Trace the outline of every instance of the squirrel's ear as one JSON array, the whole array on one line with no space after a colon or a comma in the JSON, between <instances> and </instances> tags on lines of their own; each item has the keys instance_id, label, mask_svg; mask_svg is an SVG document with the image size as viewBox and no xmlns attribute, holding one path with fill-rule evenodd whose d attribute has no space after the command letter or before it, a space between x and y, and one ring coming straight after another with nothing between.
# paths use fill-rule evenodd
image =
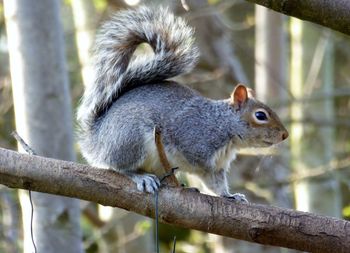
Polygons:
<instances>
[{"instance_id":1,"label":"squirrel's ear","mask_svg":"<svg viewBox=\"0 0 350 253\"><path fill-rule=\"evenodd\" d=\"M238 84L235 88L231 95L231 101L230 101L232 105L236 106L239 108L248 98L248 91L246 87L242 84Z\"/></svg>"},{"instance_id":2,"label":"squirrel's ear","mask_svg":"<svg viewBox=\"0 0 350 253\"><path fill-rule=\"evenodd\" d=\"M256 94L255 91L250 88L247 88L248 93L248 97L255 98L256 98Z\"/></svg>"}]
</instances>

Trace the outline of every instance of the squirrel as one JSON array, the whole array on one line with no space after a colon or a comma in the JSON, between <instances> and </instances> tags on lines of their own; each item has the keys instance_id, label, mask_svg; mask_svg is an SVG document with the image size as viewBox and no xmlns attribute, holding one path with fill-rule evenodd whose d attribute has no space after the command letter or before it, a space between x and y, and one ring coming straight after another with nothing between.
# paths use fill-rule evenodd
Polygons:
<instances>
[{"instance_id":1,"label":"squirrel","mask_svg":"<svg viewBox=\"0 0 350 253\"><path fill-rule=\"evenodd\" d=\"M168 79L192 70L199 57L199 51L194 42L193 31L182 18L176 17L165 8L154 9L143 6L135 9L123 10L119 12L103 25L96 39L94 62L95 81L86 87L77 114L80 130L78 134L82 155L93 166L116 170L129 176L136 184L138 190L153 193L160 187L159 177L163 171L154 141L154 128L160 129L165 152L171 166L178 167L187 172L198 175L209 189L219 196L230 198L237 201L247 202L245 196L239 193L231 194L229 190L226 175L231 163L235 158L236 150L243 147L267 147L278 143L288 138L288 133L275 112L255 98L252 90L241 84L237 85L228 99L214 100L207 98L191 88ZM141 43L148 43L153 50L153 56L133 56L134 52Z\"/></svg>"}]
</instances>

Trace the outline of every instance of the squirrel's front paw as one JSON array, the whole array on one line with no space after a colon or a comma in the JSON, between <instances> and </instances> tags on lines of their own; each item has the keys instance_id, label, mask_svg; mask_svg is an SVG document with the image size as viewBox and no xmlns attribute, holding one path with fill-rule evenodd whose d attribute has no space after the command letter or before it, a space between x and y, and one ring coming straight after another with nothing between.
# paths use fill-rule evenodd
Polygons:
<instances>
[{"instance_id":1,"label":"squirrel's front paw","mask_svg":"<svg viewBox=\"0 0 350 253\"><path fill-rule=\"evenodd\" d=\"M235 193L235 194L224 195L223 197L227 198L236 202L246 203L250 203L249 202L246 198L244 194L239 193Z\"/></svg>"},{"instance_id":2,"label":"squirrel's front paw","mask_svg":"<svg viewBox=\"0 0 350 253\"><path fill-rule=\"evenodd\" d=\"M190 192L199 193L200 193L199 189L194 187L186 187L186 185L185 184L181 184L181 187L185 190Z\"/></svg>"},{"instance_id":3,"label":"squirrel's front paw","mask_svg":"<svg viewBox=\"0 0 350 253\"><path fill-rule=\"evenodd\" d=\"M160 185L160 181L157 176L156 176L152 174L133 174L131 177L134 182L136 183L137 187L138 190L143 192L154 193L159 189Z\"/></svg>"}]
</instances>

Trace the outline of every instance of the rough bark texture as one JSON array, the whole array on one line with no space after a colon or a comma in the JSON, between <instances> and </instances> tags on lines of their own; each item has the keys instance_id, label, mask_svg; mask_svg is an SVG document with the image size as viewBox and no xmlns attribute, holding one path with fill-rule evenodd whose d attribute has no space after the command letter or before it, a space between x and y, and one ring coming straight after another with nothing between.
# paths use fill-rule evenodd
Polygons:
<instances>
[{"instance_id":1,"label":"rough bark texture","mask_svg":"<svg viewBox=\"0 0 350 253\"><path fill-rule=\"evenodd\" d=\"M159 215L160 221L186 228L194 229L258 243L286 247L304 251L321 252L350 252L350 223L344 220L302 212L262 205L234 203L222 198L201 194L189 189L163 187L159 193ZM126 177L113 171L94 168L86 165L40 157L24 155L16 152L0 148L0 183L13 188L20 188L77 198L97 202L101 204L122 208L131 211L150 217L154 217L154 196L136 191L135 185Z\"/></svg>"},{"instance_id":2,"label":"rough bark texture","mask_svg":"<svg viewBox=\"0 0 350 253\"><path fill-rule=\"evenodd\" d=\"M255 3L284 14L291 16L296 17L303 20L310 21L343 33L350 35L350 0L333 0L329 1L311 0L283 0L285 1L277 0L246 0L249 2Z\"/></svg>"}]
</instances>

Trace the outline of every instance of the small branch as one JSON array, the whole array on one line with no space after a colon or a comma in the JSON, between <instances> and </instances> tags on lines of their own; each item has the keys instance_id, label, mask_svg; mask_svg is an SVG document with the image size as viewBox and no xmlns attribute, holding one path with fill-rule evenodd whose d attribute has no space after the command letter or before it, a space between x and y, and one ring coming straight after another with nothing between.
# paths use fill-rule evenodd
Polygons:
<instances>
[{"instance_id":1,"label":"small branch","mask_svg":"<svg viewBox=\"0 0 350 253\"><path fill-rule=\"evenodd\" d=\"M166 183L171 186L180 186L180 184L174 174L174 171L172 171L172 168L169 162L165 151L164 146L162 142L161 130L159 128L155 128L154 131L155 142L159 158L162 165L165 171L165 172L169 175L164 178Z\"/></svg>"},{"instance_id":2,"label":"small branch","mask_svg":"<svg viewBox=\"0 0 350 253\"><path fill-rule=\"evenodd\" d=\"M350 246L350 223L344 220L303 212L262 205L234 203L225 199L201 194L187 189L164 187L159 192L159 218L162 222L179 226L262 244L291 248L303 251L322 252L349 252ZM36 191L82 199L135 212L150 217L154 218L154 195L139 192L132 181L127 177L110 170L98 169L85 165L35 156L30 156L0 148L0 183L12 188L30 189Z\"/></svg>"},{"instance_id":3,"label":"small branch","mask_svg":"<svg viewBox=\"0 0 350 253\"><path fill-rule=\"evenodd\" d=\"M272 185L275 186L283 186L290 185L294 183L304 181L304 180L321 181L325 179L327 174L330 174L335 172L339 172L343 170L348 169L350 165L350 158L346 158L339 160L333 160L327 164L312 168L306 172L300 173L294 173L287 178L283 180L279 180L272 182L269 180L265 180L257 183L258 187L267 187ZM240 188L246 187L246 184L236 186ZM343 181L348 181L345 177ZM263 190L259 189L260 193Z\"/></svg>"},{"instance_id":4,"label":"small branch","mask_svg":"<svg viewBox=\"0 0 350 253\"><path fill-rule=\"evenodd\" d=\"M13 131L11 134L17 141L26 152L27 153L30 155L37 155L35 151L21 138L17 132L18 131Z\"/></svg>"},{"instance_id":5,"label":"small branch","mask_svg":"<svg viewBox=\"0 0 350 253\"><path fill-rule=\"evenodd\" d=\"M98 214L93 211L91 207L88 206L83 209L82 210L82 211L85 216L91 223L93 225L98 228L101 228L105 226L106 224L106 222L105 222L98 217Z\"/></svg>"},{"instance_id":6,"label":"small branch","mask_svg":"<svg viewBox=\"0 0 350 253\"><path fill-rule=\"evenodd\" d=\"M332 29L341 32L350 36L350 1L346 0L331 0L327 1L313 0L283 0L285 1L277 0L246 0L246 1L264 6L275 11L304 20L312 22Z\"/></svg>"},{"instance_id":7,"label":"small branch","mask_svg":"<svg viewBox=\"0 0 350 253\"><path fill-rule=\"evenodd\" d=\"M302 173L295 173L290 176L290 178L285 181L280 181L277 183L282 184L290 184L304 180L312 179L313 178L320 177L328 173L332 173L343 169L349 168L350 164L350 158L344 158L346 159L338 160L333 160L328 163L328 164L320 166L313 168L306 172Z\"/></svg>"}]
</instances>

